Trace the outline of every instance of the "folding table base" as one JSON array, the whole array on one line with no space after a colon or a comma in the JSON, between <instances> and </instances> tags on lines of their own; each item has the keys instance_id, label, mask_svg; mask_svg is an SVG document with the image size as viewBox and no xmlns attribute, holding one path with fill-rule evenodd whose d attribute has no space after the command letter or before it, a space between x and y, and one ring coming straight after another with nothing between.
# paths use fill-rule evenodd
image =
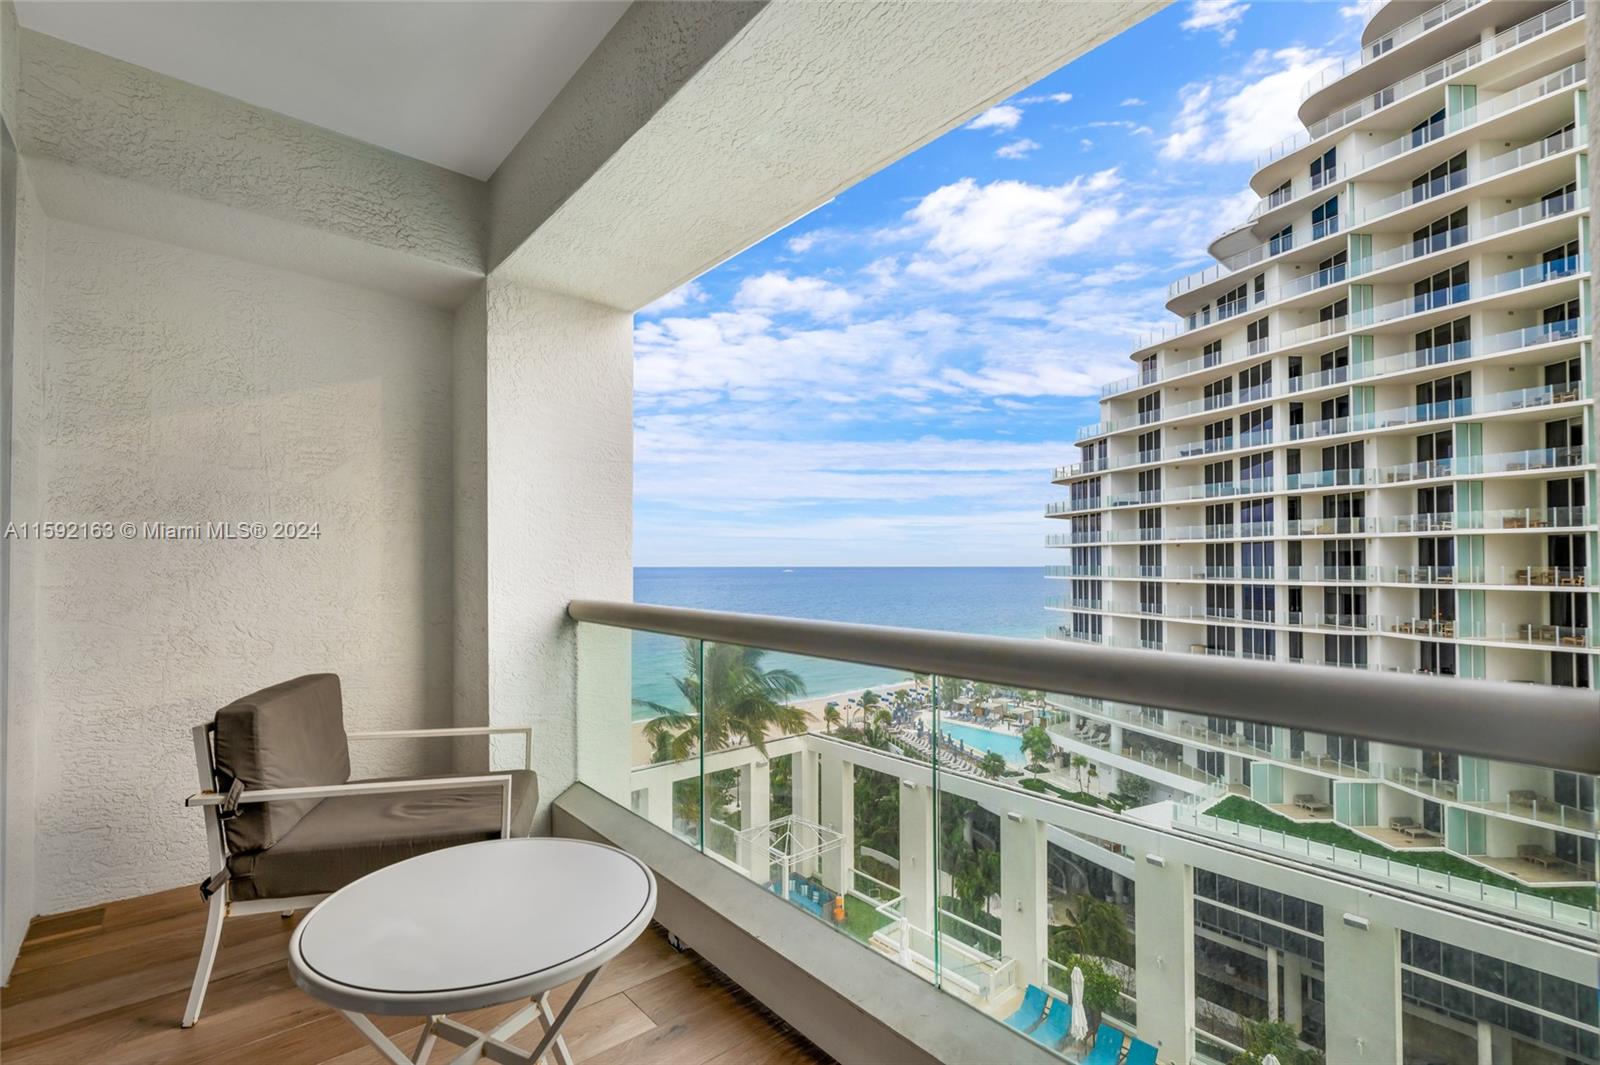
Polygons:
<instances>
[{"instance_id":1,"label":"folding table base","mask_svg":"<svg viewBox=\"0 0 1600 1065\"><path fill-rule=\"evenodd\" d=\"M464 1049L448 1065L472 1065L485 1060L499 1065L536 1065L551 1049L560 1065L573 1065L573 1060L560 1031L599 972L598 968L584 976L576 990L557 1015L550 1009L548 992L541 993L526 1006L488 1032L481 1032L441 1014L428 1017L415 1053L407 1055L365 1014L341 1009L344 1015L392 1065L425 1065L436 1043L441 1040ZM543 1026L543 1036L533 1051L524 1051L508 1041L536 1020Z\"/></svg>"}]
</instances>

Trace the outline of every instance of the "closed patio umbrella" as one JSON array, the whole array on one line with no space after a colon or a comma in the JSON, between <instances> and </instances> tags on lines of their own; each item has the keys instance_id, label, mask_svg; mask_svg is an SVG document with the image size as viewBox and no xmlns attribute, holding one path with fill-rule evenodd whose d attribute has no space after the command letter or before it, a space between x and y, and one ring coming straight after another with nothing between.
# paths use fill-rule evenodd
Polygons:
<instances>
[{"instance_id":1,"label":"closed patio umbrella","mask_svg":"<svg viewBox=\"0 0 1600 1065\"><path fill-rule=\"evenodd\" d=\"M1279 1060L1275 1055L1276 1054L1268 1053L1262 1060L1261 1065L1280 1065Z\"/></svg>"},{"instance_id":2,"label":"closed patio umbrella","mask_svg":"<svg viewBox=\"0 0 1600 1065\"><path fill-rule=\"evenodd\" d=\"M1084 1002L1084 977L1080 967L1074 966L1070 976L1071 1002L1073 1007L1068 1037L1075 1043L1081 1042L1088 1036L1088 1014Z\"/></svg>"}]
</instances>

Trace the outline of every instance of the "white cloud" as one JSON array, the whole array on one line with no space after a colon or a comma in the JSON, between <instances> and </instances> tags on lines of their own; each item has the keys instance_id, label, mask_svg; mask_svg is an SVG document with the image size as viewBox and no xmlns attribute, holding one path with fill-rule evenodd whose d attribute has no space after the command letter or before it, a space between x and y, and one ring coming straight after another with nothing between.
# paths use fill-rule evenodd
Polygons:
<instances>
[{"instance_id":1,"label":"white cloud","mask_svg":"<svg viewBox=\"0 0 1600 1065\"><path fill-rule=\"evenodd\" d=\"M1031 105L1044 103L1065 104L1073 100L1073 94L1066 92L1057 92L1043 95L1036 95L1019 98L1015 102L1022 105Z\"/></svg>"},{"instance_id":2,"label":"white cloud","mask_svg":"<svg viewBox=\"0 0 1600 1065\"><path fill-rule=\"evenodd\" d=\"M1351 2L1342 4L1339 9L1339 14L1343 17L1364 25L1387 0L1351 0Z\"/></svg>"},{"instance_id":3,"label":"white cloud","mask_svg":"<svg viewBox=\"0 0 1600 1065\"><path fill-rule=\"evenodd\" d=\"M1216 31L1222 44L1231 43L1237 32L1236 24L1242 19L1250 5L1239 0L1192 0L1187 18L1181 23L1181 28L1191 31Z\"/></svg>"},{"instance_id":4,"label":"white cloud","mask_svg":"<svg viewBox=\"0 0 1600 1065\"><path fill-rule=\"evenodd\" d=\"M706 294L696 281L691 281L665 294L638 311L638 315L647 316L684 308L691 304L701 302L706 298Z\"/></svg>"},{"instance_id":5,"label":"white cloud","mask_svg":"<svg viewBox=\"0 0 1600 1065\"><path fill-rule=\"evenodd\" d=\"M743 280L734 298L734 305L738 308L770 313L802 313L818 319L831 319L845 316L861 302L860 297L824 279L804 276L793 277L774 270Z\"/></svg>"},{"instance_id":6,"label":"white cloud","mask_svg":"<svg viewBox=\"0 0 1600 1065\"><path fill-rule=\"evenodd\" d=\"M1007 144L996 150L995 154L998 158L1007 159L1024 159L1033 151L1041 147L1040 143L1028 138L1023 138Z\"/></svg>"},{"instance_id":7,"label":"white cloud","mask_svg":"<svg viewBox=\"0 0 1600 1065\"><path fill-rule=\"evenodd\" d=\"M1095 143L1092 139L1086 138L1080 138L1080 146L1081 150L1087 151L1093 148Z\"/></svg>"},{"instance_id":8,"label":"white cloud","mask_svg":"<svg viewBox=\"0 0 1600 1065\"><path fill-rule=\"evenodd\" d=\"M1009 105L998 105L987 110L968 123L966 128L973 130L993 130L997 132L1009 131L1019 124L1023 113L1020 107Z\"/></svg>"},{"instance_id":9,"label":"white cloud","mask_svg":"<svg viewBox=\"0 0 1600 1065\"><path fill-rule=\"evenodd\" d=\"M1293 47L1274 51L1257 51L1240 75L1225 76L1208 82L1189 83L1180 92L1182 107L1161 147L1161 156L1167 160L1214 163L1251 161L1260 153L1302 130L1297 114L1301 86L1336 60L1317 50Z\"/></svg>"},{"instance_id":10,"label":"white cloud","mask_svg":"<svg viewBox=\"0 0 1600 1065\"><path fill-rule=\"evenodd\" d=\"M957 288L973 288L1025 277L1049 261L1093 246L1117 221L1117 173L1114 167L1052 187L1005 179L981 185L969 177L932 191L906 214L908 226L900 233L924 237L924 247L906 267L907 274Z\"/></svg>"},{"instance_id":11,"label":"white cloud","mask_svg":"<svg viewBox=\"0 0 1600 1065\"><path fill-rule=\"evenodd\" d=\"M1119 106L1126 107L1130 107L1145 106L1146 101L1138 97L1129 97L1122 100Z\"/></svg>"}]
</instances>

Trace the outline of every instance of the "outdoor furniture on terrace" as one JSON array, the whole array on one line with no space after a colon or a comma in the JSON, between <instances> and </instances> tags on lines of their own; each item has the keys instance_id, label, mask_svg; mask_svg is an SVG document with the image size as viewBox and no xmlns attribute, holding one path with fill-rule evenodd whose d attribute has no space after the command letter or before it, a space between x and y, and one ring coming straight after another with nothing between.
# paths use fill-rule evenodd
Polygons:
<instances>
[{"instance_id":1,"label":"outdoor furniture on terrace","mask_svg":"<svg viewBox=\"0 0 1600 1065\"><path fill-rule=\"evenodd\" d=\"M1032 1039L1051 1050L1057 1050L1069 1032L1073 1008L1071 1004L1062 999L1051 996L1049 1013L1043 1024L1029 1034Z\"/></svg>"},{"instance_id":2,"label":"outdoor furniture on terrace","mask_svg":"<svg viewBox=\"0 0 1600 1065\"><path fill-rule=\"evenodd\" d=\"M289 946L289 971L296 984L309 995L340 1010L389 1062L425 1062L437 1039L466 1049L458 1061L490 1060L505 1065L534 1065L550 1050L562 1065L573 1063L560 1032L603 966L625 950L649 924L656 906L656 880L643 862L621 850L591 841L548 837L489 841L435 851L388 866L341 889L319 904L295 931ZM413 1057L407 1057L368 1015L425 1017L423 1034ZM479 1031L445 1015L523 1000L533 1000L489 1031ZM531 1052L517 1047L509 1040L537 1020L544 1032ZM556 1015L550 1006L549 993L577 977L581 982Z\"/></svg>"},{"instance_id":3,"label":"outdoor furniture on terrace","mask_svg":"<svg viewBox=\"0 0 1600 1065\"><path fill-rule=\"evenodd\" d=\"M1517 857L1522 860L1546 869L1554 868L1562 864L1562 859L1547 850L1540 844L1519 844L1517 848Z\"/></svg>"},{"instance_id":4,"label":"outdoor furniture on terrace","mask_svg":"<svg viewBox=\"0 0 1600 1065\"><path fill-rule=\"evenodd\" d=\"M220 709L211 722L192 729L201 791L185 802L204 811L211 874L199 887L209 907L201 952L182 1024L190 1028L199 1016L220 941L223 917L310 908L347 884L390 864L446 847L530 833L537 800L536 776L527 769L475 775L350 780L349 740L483 736L514 733L523 735L525 760L532 753L530 728L454 728L346 733L339 676L325 673L304 676L260 690Z\"/></svg>"},{"instance_id":5,"label":"outdoor furniture on terrace","mask_svg":"<svg viewBox=\"0 0 1600 1065\"><path fill-rule=\"evenodd\" d=\"M1408 830L1420 827L1414 819L1408 816L1397 816L1390 818L1388 823L1391 830L1406 834Z\"/></svg>"},{"instance_id":6,"label":"outdoor furniture on terrace","mask_svg":"<svg viewBox=\"0 0 1600 1065\"><path fill-rule=\"evenodd\" d=\"M1006 1025L1016 1030L1026 1033L1036 1027L1043 1018L1045 1009L1051 998L1037 985L1029 984L1025 992L1023 1002L1005 1021Z\"/></svg>"},{"instance_id":7,"label":"outdoor furniture on terrace","mask_svg":"<svg viewBox=\"0 0 1600 1065\"><path fill-rule=\"evenodd\" d=\"M1129 1041L1126 1054L1123 1060L1123 1065L1156 1065L1158 1049L1156 1045L1132 1037Z\"/></svg>"},{"instance_id":8,"label":"outdoor furniture on terrace","mask_svg":"<svg viewBox=\"0 0 1600 1065\"><path fill-rule=\"evenodd\" d=\"M1536 804L1538 798L1537 791L1530 789L1516 789L1508 792L1508 800L1515 804L1532 806Z\"/></svg>"},{"instance_id":9,"label":"outdoor furniture on terrace","mask_svg":"<svg viewBox=\"0 0 1600 1065\"><path fill-rule=\"evenodd\" d=\"M1125 1039L1124 1033L1109 1025L1102 1023L1097 1031L1093 1049L1082 1059L1082 1065L1116 1065Z\"/></svg>"},{"instance_id":10,"label":"outdoor furniture on terrace","mask_svg":"<svg viewBox=\"0 0 1600 1065\"><path fill-rule=\"evenodd\" d=\"M1331 809L1330 805L1313 794L1306 793L1293 796L1293 806L1314 813L1327 811Z\"/></svg>"}]
</instances>

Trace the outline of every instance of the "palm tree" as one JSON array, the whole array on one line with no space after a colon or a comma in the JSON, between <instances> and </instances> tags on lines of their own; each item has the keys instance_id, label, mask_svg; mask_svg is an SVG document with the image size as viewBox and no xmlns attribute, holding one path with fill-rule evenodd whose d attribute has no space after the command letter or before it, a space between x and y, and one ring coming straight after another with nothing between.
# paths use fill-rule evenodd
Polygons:
<instances>
[{"instance_id":1,"label":"palm tree","mask_svg":"<svg viewBox=\"0 0 1600 1065\"><path fill-rule=\"evenodd\" d=\"M996 752L990 752L984 755L979 767L982 773L991 778L997 778L1006 770L1007 762L1003 755Z\"/></svg>"},{"instance_id":2,"label":"palm tree","mask_svg":"<svg viewBox=\"0 0 1600 1065\"><path fill-rule=\"evenodd\" d=\"M1022 732L1020 738L1023 749L1030 761L1030 765L1044 764L1054 754L1054 743L1046 730L1039 726L1031 726Z\"/></svg>"},{"instance_id":3,"label":"palm tree","mask_svg":"<svg viewBox=\"0 0 1600 1065\"><path fill-rule=\"evenodd\" d=\"M841 724L841 716L837 702L830 701L825 705L822 716L827 732L831 734L835 728Z\"/></svg>"},{"instance_id":4,"label":"palm tree","mask_svg":"<svg viewBox=\"0 0 1600 1065\"><path fill-rule=\"evenodd\" d=\"M1050 955L1081 954L1123 960L1131 953L1133 945L1131 934L1121 908L1085 892L1070 895L1060 910L1052 915L1053 926L1050 935Z\"/></svg>"},{"instance_id":5,"label":"palm tree","mask_svg":"<svg viewBox=\"0 0 1600 1065\"><path fill-rule=\"evenodd\" d=\"M684 641L684 675L673 680L688 707L700 707L699 715L643 699L636 702L656 713L643 730L652 747L654 762L681 760L695 753L703 731L705 750L714 752L744 742L766 755L765 739L774 728L782 734L802 733L806 726L806 715L790 701L805 692L803 680L791 670L763 668L764 650L741 645L705 643L703 650L695 641Z\"/></svg>"}]
</instances>

